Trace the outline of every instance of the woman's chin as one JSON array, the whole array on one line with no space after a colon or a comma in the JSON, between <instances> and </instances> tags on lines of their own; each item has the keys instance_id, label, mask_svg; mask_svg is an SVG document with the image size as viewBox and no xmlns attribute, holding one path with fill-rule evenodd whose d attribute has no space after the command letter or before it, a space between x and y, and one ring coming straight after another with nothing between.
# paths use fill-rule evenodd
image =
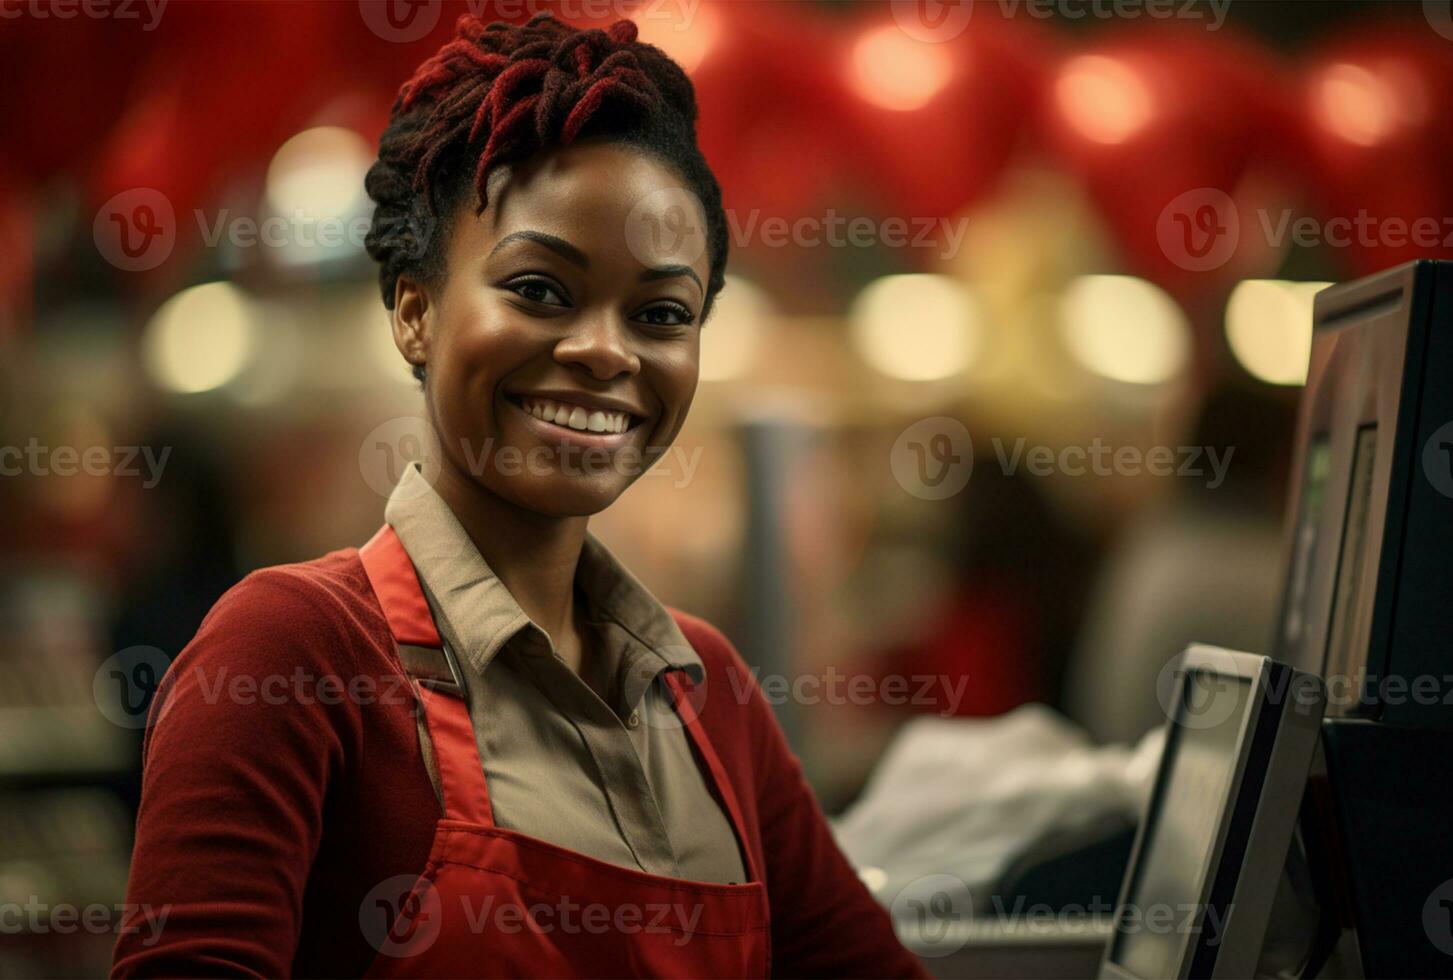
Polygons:
<instances>
[{"instance_id":1,"label":"woman's chin","mask_svg":"<svg viewBox=\"0 0 1453 980\"><path fill-rule=\"evenodd\" d=\"M533 476L527 479L512 481L508 488L492 488L517 506L545 517L559 518L592 516L608 508L626 489L614 473L591 476L554 473Z\"/></svg>"}]
</instances>

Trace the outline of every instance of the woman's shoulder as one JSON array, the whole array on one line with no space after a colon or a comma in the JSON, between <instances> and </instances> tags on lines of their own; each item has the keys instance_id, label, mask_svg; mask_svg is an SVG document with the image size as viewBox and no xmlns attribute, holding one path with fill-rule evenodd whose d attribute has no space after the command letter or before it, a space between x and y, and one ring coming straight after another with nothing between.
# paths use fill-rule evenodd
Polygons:
<instances>
[{"instance_id":1,"label":"woman's shoulder","mask_svg":"<svg viewBox=\"0 0 1453 980\"><path fill-rule=\"evenodd\" d=\"M250 573L217 600L184 654L224 648L231 654L268 659L336 660L358 649L360 641L379 638L388 629L373 595L356 548L345 548L308 561L264 567Z\"/></svg>"},{"instance_id":2,"label":"woman's shoulder","mask_svg":"<svg viewBox=\"0 0 1453 980\"><path fill-rule=\"evenodd\" d=\"M707 620L668 605L667 611L687 641L698 654L709 671L744 666L739 655L730 641L723 632Z\"/></svg>"},{"instance_id":3,"label":"woman's shoulder","mask_svg":"<svg viewBox=\"0 0 1453 980\"><path fill-rule=\"evenodd\" d=\"M672 607L666 607L682 634L699 656L705 671L707 688L714 693L706 698L704 718L710 719L719 710L750 713L762 707L762 698L753 669L748 666L727 636L709 621ZM714 696L719 691L728 693L729 697Z\"/></svg>"}]
</instances>

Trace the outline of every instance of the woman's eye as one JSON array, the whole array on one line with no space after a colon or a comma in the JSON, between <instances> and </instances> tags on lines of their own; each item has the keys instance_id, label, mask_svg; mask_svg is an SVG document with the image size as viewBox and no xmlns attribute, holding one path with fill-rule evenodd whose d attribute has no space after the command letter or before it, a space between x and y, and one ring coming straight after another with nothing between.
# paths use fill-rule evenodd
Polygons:
<instances>
[{"instance_id":1,"label":"woman's eye","mask_svg":"<svg viewBox=\"0 0 1453 980\"><path fill-rule=\"evenodd\" d=\"M529 301L545 305L564 306L568 304L559 291L549 283L543 280L531 279L508 284L506 288Z\"/></svg>"},{"instance_id":2,"label":"woman's eye","mask_svg":"<svg viewBox=\"0 0 1453 980\"><path fill-rule=\"evenodd\" d=\"M694 317L690 310L677 304L661 304L644 309L637 315L638 319L652 326L678 326L687 325L693 322Z\"/></svg>"}]
</instances>

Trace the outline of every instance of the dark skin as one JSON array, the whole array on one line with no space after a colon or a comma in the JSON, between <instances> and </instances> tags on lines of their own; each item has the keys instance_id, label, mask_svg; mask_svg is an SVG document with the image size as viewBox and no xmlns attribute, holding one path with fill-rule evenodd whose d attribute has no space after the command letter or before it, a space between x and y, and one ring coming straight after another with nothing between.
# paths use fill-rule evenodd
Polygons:
<instances>
[{"instance_id":1,"label":"dark skin","mask_svg":"<svg viewBox=\"0 0 1453 980\"><path fill-rule=\"evenodd\" d=\"M586 658L587 634L574 584L589 517L615 501L674 440L684 423L698 383L700 325L710 264L701 209L678 189L683 183L670 167L636 149L606 142L581 142L493 172L489 184L490 205L479 216L466 204L451 222L444 273L432 282L399 278L392 320L395 342L407 362L426 366L425 405L442 451L435 488L523 611L550 636L558 656L579 673ZM584 431L537 417L541 404L602 414L608 431ZM674 234L642 234L642 229L670 228Z\"/></svg>"}]
</instances>

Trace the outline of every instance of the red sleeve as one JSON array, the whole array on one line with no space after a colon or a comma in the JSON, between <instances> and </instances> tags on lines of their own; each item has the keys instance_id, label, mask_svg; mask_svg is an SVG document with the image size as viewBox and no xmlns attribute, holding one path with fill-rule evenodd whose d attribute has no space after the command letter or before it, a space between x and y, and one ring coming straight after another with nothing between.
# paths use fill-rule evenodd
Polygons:
<instances>
[{"instance_id":1,"label":"red sleeve","mask_svg":"<svg viewBox=\"0 0 1453 980\"><path fill-rule=\"evenodd\" d=\"M733 727L746 728L754 785L754 810L763 853L771 916L772 975L784 977L929 977L920 961L898 941L887 912L871 895L837 845L814 794L771 709L751 673L727 639L717 629L696 618L677 615L684 633L696 648L716 651L710 659L725 669L721 686L730 690L732 706L737 712ZM717 699L714 677L708 681L708 712Z\"/></svg>"},{"instance_id":2,"label":"red sleeve","mask_svg":"<svg viewBox=\"0 0 1453 980\"><path fill-rule=\"evenodd\" d=\"M123 927L112 966L112 976L286 976L291 972L300 930L305 885L321 838L323 800L361 721L347 701L290 696L297 678L320 677L337 670L328 660L350 649L338 603L317 585L280 569L252 574L221 599L167 673L152 711L127 903L163 922L158 931L141 920L134 932Z\"/></svg>"}]
</instances>

